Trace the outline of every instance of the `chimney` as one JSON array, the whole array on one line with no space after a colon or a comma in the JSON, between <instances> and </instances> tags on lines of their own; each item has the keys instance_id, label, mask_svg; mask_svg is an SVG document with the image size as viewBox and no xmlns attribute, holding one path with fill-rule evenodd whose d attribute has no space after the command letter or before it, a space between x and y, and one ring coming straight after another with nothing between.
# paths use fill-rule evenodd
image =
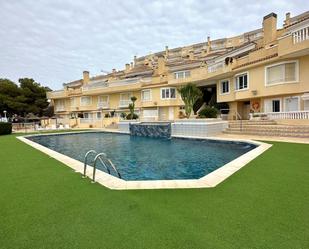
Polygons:
<instances>
[{"instance_id":1,"label":"chimney","mask_svg":"<svg viewBox=\"0 0 309 249\"><path fill-rule=\"evenodd\" d=\"M134 65L132 61L130 64L130 68L133 69Z\"/></svg>"},{"instance_id":2,"label":"chimney","mask_svg":"<svg viewBox=\"0 0 309 249\"><path fill-rule=\"evenodd\" d=\"M284 22L284 27L290 25L291 20L290 19L290 12L289 12L287 13L286 14L286 18Z\"/></svg>"},{"instance_id":3,"label":"chimney","mask_svg":"<svg viewBox=\"0 0 309 249\"><path fill-rule=\"evenodd\" d=\"M277 14L273 13L271 13L269 14L263 18L263 22L264 40L264 45L268 44L276 40L277 36Z\"/></svg>"},{"instance_id":4,"label":"chimney","mask_svg":"<svg viewBox=\"0 0 309 249\"><path fill-rule=\"evenodd\" d=\"M194 51L189 51L189 58L190 60L194 60Z\"/></svg>"},{"instance_id":5,"label":"chimney","mask_svg":"<svg viewBox=\"0 0 309 249\"><path fill-rule=\"evenodd\" d=\"M137 56L135 54L134 59L134 65L136 65L137 61Z\"/></svg>"},{"instance_id":6,"label":"chimney","mask_svg":"<svg viewBox=\"0 0 309 249\"><path fill-rule=\"evenodd\" d=\"M208 36L207 39L207 55L210 51L211 45L210 36Z\"/></svg>"},{"instance_id":7,"label":"chimney","mask_svg":"<svg viewBox=\"0 0 309 249\"><path fill-rule=\"evenodd\" d=\"M131 64L127 63L125 65L125 72L127 73L130 69L130 65Z\"/></svg>"},{"instance_id":8,"label":"chimney","mask_svg":"<svg viewBox=\"0 0 309 249\"><path fill-rule=\"evenodd\" d=\"M89 71L83 71L83 84L88 84L89 82Z\"/></svg>"},{"instance_id":9,"label":"chimney","mask_svg":"<svg viewBox=\"0 0 309 249\"><path fill-rule=\"evenodd\" d=\"M112 70L112 73L116 73L116 69L114 67Z\"/></svg>"},{"instance_id":10,"label":"chimney","mask_svg":"<svg viewBox=\"0 0 309 249\"><path fill-rule=\"evenodd\" d=\"M166 70L165 65L165 60L164 56L159 56L158 61L158 74L160 75L164 74Z\"/></svg>"},{"instance_id":11,"label":"chimney","mask_svg":"<svg viewBox=\"0 0 309 249\"><path fill-rule=\"evenodd\" d=\"M165 46L165 56L167 59L169 52L168 46Z\"/></svg>"}]
</instances>

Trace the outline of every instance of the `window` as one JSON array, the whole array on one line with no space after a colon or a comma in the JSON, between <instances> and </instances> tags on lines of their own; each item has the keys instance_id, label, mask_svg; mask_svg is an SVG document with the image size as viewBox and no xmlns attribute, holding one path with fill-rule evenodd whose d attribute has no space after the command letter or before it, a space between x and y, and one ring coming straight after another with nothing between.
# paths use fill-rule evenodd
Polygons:
<instances>
[{"instance_id":1,"label":"window","mask_svg":"<svg viewBox=\"0 0 309 249\"><path fill-rule=\"evenodd\" d=\"M90 113L83 113L83 118L87 119L91 119L92 118L92 114Z\"/></svg>"},{"instance_id":2,"label":"window","mask_svg":"<svg viewBox=\"0 0 309 249\"><path fill-rule=\"evenodd\" d=\"M151 94L151 90L149 89L147 90L142 90L141 94L142 96L141 95L142 101L151 101L152 98Z\"/></svg>"},{"instance_id":3,"label":"window","mask_svg":"<svg viewBox=\"0 0 309 249\"><path fill-rule=\"evenodd\" d=\"M182 71L178 72L175 72L174 74L174 78L177 79L181 79L190 77L190 71Z\"/></svg>"},{"instance_id":4,"label":"window","mask_svg":"<svg viewBox=\"0 0 309 249\"><path fill-rule=\"evenodd\" d=\"M55 103L55 107L56 111L64 111L65 109L65 101L62 99L58 100L56 100Z\"/></svg>"},{"instance_id":5,"label":"window","mask_svg":"<svg viewBox=\"0 0 309 249\"><path fill-rule=\"evenodd\" d=\"M96 114L96 118L99 119L101 119L102 115L102 113L101 112L97 112Z\"/></svg>"},{"instance_id":6,"label":"window","mask_svg":"<svg viewBox=\"0 0 309 249\"><path fill-rule=\"evenodd\" d=\"M109 96L105 95L101 96L98 96L98 103L108 103L109 99Z\"/></svg>"},{"instance_id":7,"label":"window","mask_svg":"<svg viewBox=\"0 0 309 249\"><path fill-rule=\"evenodd\" d=\"M72 107L76 107L76 98L72 97L71 99L70 97L70 106Z\"/></svg>"},{"instance_id":8,"label":"window","mask_svg":"<svg viewBox=\"0 0 309 249\"><path fill-rule=\"evenodd\" d=\"M174 88L162 88L161 91L161 98L164 99L175 99L176 97L176 89Z\"/></svg>"},{"instance_id":9,"label":"window","mask_svg":"<svg viewBox=\"0 0 309 249\"><path fill-rule=\"evenodd\" d=\"M229 80L224 80L220 82L221 92L221 94L224 94L229 93Z\"/></svg>"},{"instance_id":10,"label":"window","mask_svg":"<svg viewBox=\"0 0 309 249\"><path fill-rule=\"evenodd\" d=\"M248 89L248 75L247 73L243 73L243 74L236 75L236 85L235 89L238 90Z\"/></svg>"},{"instance_id":11,"label":"window","mask_svg":"<svg viewBox=\"0 0 309 249\"><path fill-rule=\"evenodd\" d=\"M280 100L272 100L272 112L280 112Z\"/></svg>"},{"instance_id":12,"label":"window","mask_svg":"<svg viewBox=\"0 0 309 249\"><path fill-rule=\"evenodd\" d=\"M292 61L294 62L287 62L279 64L272 65L265 68L265 74L266 72L265 79L265 84L268 85L272 85L285 83L289 83L298 81L298 65L296 61Z\"/></svg>"},{"instance_id":13,"label":"window","mask_svg":"<svg viewBox=\"0 0 309 249\"><path fill-rule=\"evenodd\" d=\"M109 104L108 105L109 101L109 97L108 95L104 95L102 96L98 96L98 107L101 108L108 108Z\"/></svg>"},{"instance_id":14,"label":"window","mask_svg":"<svg viewBox=\"0 0 309 249\"><path fill-rule=\"evenodd\" d=\"M300 100L298 96L294 96L292 97L288 97L284 98L284 110L285 112L298 111L300 110L299 106L299 102Z\"/></svg>"},{"instance_id":15,"label":"window","mask_svg":"<svg viewBox=\"0 0 309 249\"><path fill-rule=\"evenodd\" d=\"M120 95L120 99L119 106L122 107L128 107L128 105L132 102L131 100L132 94L130 93L123 93L121 94Z\"/></svg>"},{"instance_id":16,"label":"window","mask_svg":"<svg viewBox=\"0 0 309 249\"><path fill-rule=\"evenodd\" d=\"M91 105L91 97L89 96L84 96L82 97L81 98L81 106L87 106Z\"/></svg>"},{"instance_id":17,"label":"window","mask_svg":"<svg viewBox=\"0 0 309 249\"><path fill-rule=\"evenodd\" d=\"M122 93L121 95L120 93L120 98L121 100L125 100L129 101L131 99L132 95L131 93Z\"/></svg>"}]
</instances>

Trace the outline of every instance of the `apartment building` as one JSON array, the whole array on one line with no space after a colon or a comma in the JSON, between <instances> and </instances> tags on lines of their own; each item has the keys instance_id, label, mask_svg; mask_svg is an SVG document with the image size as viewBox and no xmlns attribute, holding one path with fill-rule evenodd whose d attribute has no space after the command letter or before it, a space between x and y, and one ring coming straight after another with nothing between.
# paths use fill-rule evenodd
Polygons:
<instances>
[{"instance_id":1,"label":"apartment building","mask_svg":"<svg viewBox=\"0 0 309 249\"><path fill-rule=\"evenodd\" d=\"M90 77L89 72L84 71L82 79L64 84L62 90L49 92L48 97L54 104L56 116L60 118L80 120L78 126L84 123L96 127L104 126L102 120L112 117L119 117L123 113L128 113L131 95L136 97L136 111L143 120L174 120L180 118L183 111L184 104L176 88L189 83L194 83L203 91L203 97L196 103L195 112L204 106L216 103L227 103L229 107L228 119L249 119L254 114L268 115L275 119L309 119L309 11L300 15L292 17L287 13L283 26L277 29L277 16L274 12L263 18L261 28L234 37L212 40L208 36L207 41L183 47L170 49L166 47L164 51L139 57L134 57L134 61L125 65L123 70L113 69L111 73Z\"/></svg>"}]
</instances>

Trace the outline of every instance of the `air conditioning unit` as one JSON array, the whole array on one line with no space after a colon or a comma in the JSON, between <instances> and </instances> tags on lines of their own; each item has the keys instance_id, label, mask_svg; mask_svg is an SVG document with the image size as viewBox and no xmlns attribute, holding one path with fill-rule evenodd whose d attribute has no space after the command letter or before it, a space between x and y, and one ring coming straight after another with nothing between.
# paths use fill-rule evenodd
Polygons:
<instances>
[{"instance_id":1,"label":"air conditioning unit","mask_svg":"<svg viewBox=\"0 0 309 249\"><path fill-rule=\"evenodd\" d=\"M254 96L256 96L258 92L257 90L253 90L251 91Z\"/></svg>"}]
</instances>

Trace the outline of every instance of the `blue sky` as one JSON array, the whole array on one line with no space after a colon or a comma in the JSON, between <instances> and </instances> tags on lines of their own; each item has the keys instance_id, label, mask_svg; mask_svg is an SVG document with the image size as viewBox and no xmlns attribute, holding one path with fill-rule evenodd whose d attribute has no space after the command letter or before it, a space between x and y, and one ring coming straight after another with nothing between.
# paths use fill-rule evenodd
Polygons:
<instances>
[{"instance_id":1,"label":"blue sky","mask_svg":"<svg viewBox=\"0 0 309 249\"><path fill-rule=\"evenodd\" d=\"M30 77L43 84L55 89L60 89L63 83L81 78L82 70L89 70L91 75L99 75L101 70L110 71L114 68L122 69L125 63L132 61L134 55L140 56L152 52L163 50L167 44L170 48L206 41L208 35L212 39L232 36L261 27L262 19L267 13L274 12L278 14L278 26L282 25L286 12L291 12L292 17L309 9L309 2L300 0L266 1L252 1L236 0L232 1L184 0L131 0L122 1L118 0L93 0L89 1L79 0L40 0L36 1L26 0L12 1L0 0L0 78L8 78L15 81L21 77Z\"/></svg>"}]
</instances>

